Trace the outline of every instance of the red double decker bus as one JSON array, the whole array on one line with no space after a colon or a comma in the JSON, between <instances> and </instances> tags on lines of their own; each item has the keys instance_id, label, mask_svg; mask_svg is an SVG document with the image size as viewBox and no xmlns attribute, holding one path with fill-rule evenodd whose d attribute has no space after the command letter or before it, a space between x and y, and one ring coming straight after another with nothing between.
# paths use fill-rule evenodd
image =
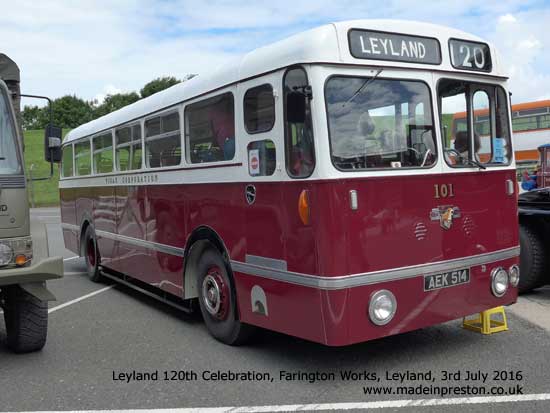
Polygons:
<instances>
[{"instance_id":1,"label":"red double decker bus","mask_svg":"<svg viewBox=\"0 0 550 413\"><path fill-rule=\"evenodd\" d=\"M228 344L242 343L257 326L329 345L341 346L429 326L517 301L518 237L515 175L506 76L493 47L468 33L423 23L361 20L325 25L253 51L234 64L207 75L201 75L70 131L63 144L62 176L60 183L63 234L66 247L86 258L89 275L95 282L105 276L130 285L174 305L184 306L197 301L210 334ZM491 153L480 160L472 116L475 105L482 98L490 112ZM469 114L466 129L450 138L442 118L463 110Z\"/></svg>"}]
</instances>

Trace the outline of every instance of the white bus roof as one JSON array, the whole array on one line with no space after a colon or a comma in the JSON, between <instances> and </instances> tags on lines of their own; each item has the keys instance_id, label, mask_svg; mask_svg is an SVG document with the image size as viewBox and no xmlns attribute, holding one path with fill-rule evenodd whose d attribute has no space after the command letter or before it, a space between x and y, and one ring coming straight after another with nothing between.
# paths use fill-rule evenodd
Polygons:
<instances>
[{"instance_id":1,"label":"white bus roof","mask_svg":"<svg viewBox=\"0 0 550 413\"><path fill-rule=\"evenodd\" d=\"M65 143L73 141L128 122L236 82L291 65L303 63L347 64L411 68L416 69L448 71L464 73L469 71L453 69L449 53L448 42L452 38L489 44L492 61L492 69L490 73L470 72L477 75L506 76L496 51L491 45L478 37L461 31L443 26L419 22L396 20L353 20L328 24L297 34L285 39L257 49L210 73L200 75L92 121L77 127L67 134ZM353 58L348 45L348 34L351 29L357 29L433 38L439 40L441 55L441 63L433 65L418 63Z\"/></svg>"}]
</instances>

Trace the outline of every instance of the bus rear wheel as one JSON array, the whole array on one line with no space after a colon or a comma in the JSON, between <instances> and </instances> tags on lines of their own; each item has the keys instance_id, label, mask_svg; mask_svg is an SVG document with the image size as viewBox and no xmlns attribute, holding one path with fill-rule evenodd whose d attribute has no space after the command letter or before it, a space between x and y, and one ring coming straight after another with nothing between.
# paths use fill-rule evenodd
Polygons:
<instances>
[{"instance_id":1,"label":"bus rear wheel","mask_svg":"<svg viewBox=\"0 0 550 413\"><path fill-rule=\"evenodd\" d=\"M100 263L100 257L96 239L95 232L91 226L88 226L85 233L83 240L82 251L82 255L84 255L86 264L87 272L90 279L94 282L101 282L102 278L99 267Z\"/></svg>"},{"instance_id":2,"label":"bus rear wheel","mask_svg":"<svg viewBox=\"0 0 550 413\"><path fill-rule=\"evenodd\" d=\"M236 293L233 281L229 274L227 266L219 252L213 249L207 249L202 254L197 266L198 274L199 303L202 315L209 333L218 340L228 345L239 345L245 343L253 331L253 327L239 321L237 308Z\"/></svg>"},{"instance_id":3,"label":"bus rear wheel","mask_svg":"<svg viewBox=\"0 0 550 413\"><path fill-rule=\"evenodd\" d=\"M18 286L10 286L5 289L4 293L4 317L6 326L7 340L8 347L13 351L17 353L24 353L41 350L46 343L48 323L48 307L47 302L41 300L27 292Z\"/></svg>"}]
</instances>

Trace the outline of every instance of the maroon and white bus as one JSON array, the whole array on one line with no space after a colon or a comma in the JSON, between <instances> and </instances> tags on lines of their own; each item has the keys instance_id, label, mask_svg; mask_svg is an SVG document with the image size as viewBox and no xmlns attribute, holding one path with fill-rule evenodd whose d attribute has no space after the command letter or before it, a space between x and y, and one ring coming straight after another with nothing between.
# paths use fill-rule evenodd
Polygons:
<instances>
[{"instance_id":1,"label":"maroon and white bus","mask_svg":"<svg viewBox=\"0 0 550 413\"><path fill-rule=\"evenodd\" d=\"M229 345L243 342L255 325L332 346L346 345L421 328L516 302L519 273L515 164L513 159L507 77L492 45L461 31L423 23L361 20L326 25L259 49L209 75L201 75L72 130L64 140L61 186L63 232L66 248L86 257L89 274L94 281L108 276L176 305L198 302L210 334ZM480 161L472 112L481 107L489 110L490 153ZM468 113L468 125L453 137L446 124L458 110Z\"/></svg>"}]
</instances>

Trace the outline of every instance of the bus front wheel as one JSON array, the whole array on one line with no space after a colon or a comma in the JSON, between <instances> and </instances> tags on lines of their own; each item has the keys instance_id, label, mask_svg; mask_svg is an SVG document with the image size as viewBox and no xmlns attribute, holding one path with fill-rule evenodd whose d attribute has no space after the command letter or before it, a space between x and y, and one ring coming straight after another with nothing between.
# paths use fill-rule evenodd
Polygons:
<instances>
[{"instance_id":1,"label":"bus front wheel","mask_svg":"<svg viewBox=\"0 0 550 413\"><path fill-rule=\"evenodd\" d=\"M218 340L228 345L241 345L252 335L253 327L239 321L238 316L235 286L228 270L227 266L219 252L213 249L207 249L202 254L197 267L198 275L199 303L202 315L209 333Z\"/></svg>"},{"instance_id":2,"label":"bus front wheel","mask_svg":"<svg viewBox=\"0 0 550 413\"><path fill-rule=\"evenodd\" d=\"M41 350L46 343L48 323L48 307L47 302L41 300L27 292L18 286L9 286L4 292L3 304L8 346L11 350L17 353L24 353Z\"/></svg>"},{"instance_id":3,"label":"bus front wheel","mask_svg":"<svg viewBox=\"0 0 550 413\"><path fill-rule=\"evenodd\" d=\"M87 272L90 279L94 282L98 282L102 281L102 278L99 267L100 263L100 257L99 252L97 246L97 242L95 232L91 226L87 226L83 242L82 249L86 264Z\"/></svg>"}]
</instances>

